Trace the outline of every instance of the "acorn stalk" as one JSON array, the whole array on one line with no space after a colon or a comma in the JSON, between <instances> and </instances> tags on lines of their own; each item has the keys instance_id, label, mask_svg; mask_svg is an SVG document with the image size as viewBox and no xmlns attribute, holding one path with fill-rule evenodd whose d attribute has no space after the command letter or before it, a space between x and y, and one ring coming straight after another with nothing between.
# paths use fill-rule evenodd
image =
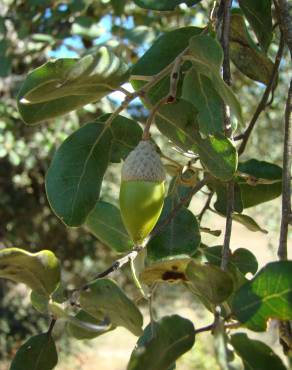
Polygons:
<instances>
[{"instance_id":1,"label":"acorn stalk","mask_svg":"<svg viewBox=\"0 0 292 370\"><path fill-rule=\"evenodd\" d=\"M142 244L144 240L154 228L162 211L165 193L165 171L162 163L153 143L148 140L140 142L134 150L129 154L124 163L122 169L120 193L120 205L121 215L125 226L130 236L136 245Z\"/></svg>"}]
</instances>

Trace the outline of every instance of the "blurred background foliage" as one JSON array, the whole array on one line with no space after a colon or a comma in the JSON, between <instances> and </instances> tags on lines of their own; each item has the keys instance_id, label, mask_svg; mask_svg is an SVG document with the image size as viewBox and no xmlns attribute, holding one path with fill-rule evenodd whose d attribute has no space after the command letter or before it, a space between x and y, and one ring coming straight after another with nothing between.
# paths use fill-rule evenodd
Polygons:
<instances>
[{"instance_id":1,"label":"blurred background foliage","mask_svg":"<svg viewBox=\"0 0 292 370\"><path fill-rule=\"evenodd\" d=\"M188 25L202 26L206 24L212 1L204 0L191 9L181 5L173 12L156 12L143 10L128 0L2 0L0 4L0 192L0 247L16 246L32 251L43 249L52 249L62 261L65 281L73 286L80 283L89 275L104 268L114 257L113 253L90 235L85 229L66 229L49 208L44 189L44 177L55 149L74 130L105 112L111 112L120 100L122 95L114 93L95 104L91 104L78 111L44 124L28 127L21 121L16 108L16 96L20 86L28 72L46 62L49 58L82 56L89 49L105 45L111 48L131 66L144 52L158 35L167 30ZM27 335L43 330L46 326L46 320L30 308L26 292L3 280L0 283L0 359L11 355ZM277 89L269 108L261 116L244 155L246 159L252 157L281 164L283 113L289 64L285 52ZM247 124L253 113L264 89L263 85L250 80L232 66L234 88L242 105L245 119ZM256 207L254 212L260 213L269 229L278 229L279 211L278 201ZM107 176L108 182L103 194L108 199L116 196L118 172L113 169ZM136 99L125 112L143 123L147 112ZM272 59L276 55L279 36L277 32L269 50ZM239 126L238 134L245 128ZM125 285L127 279L123 277Z\"/></svg>"}]
</instances>

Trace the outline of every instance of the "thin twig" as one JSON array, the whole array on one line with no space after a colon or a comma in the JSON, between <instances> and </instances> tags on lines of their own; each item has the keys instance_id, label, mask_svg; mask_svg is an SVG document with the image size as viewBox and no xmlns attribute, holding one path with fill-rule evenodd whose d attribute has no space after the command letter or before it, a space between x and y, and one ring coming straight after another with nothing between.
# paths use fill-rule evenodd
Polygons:
<instances>
[{"instance_id":1,"label":"thin twig","mask_svg":"<svg viewBox=\"0 0 292 370\"><path fill-rule=\"evenodd\" d=\"M283 34L281 33L279 46L277 54L275 60L272 73L268 84L267 85L261 100L247 128L244 133L235 139L242 138L242 141L238 150L238 154L241 155L244 151L252 131L259 117L262 112L266 107L270 93L272 90L276 81L276 78L283 53L284 47L284 41Z\"/></svg>"},{"instance_id":2,"label":"thin twig","mask_svg":"<svg viewBox=\"0 0 292 370\"><path fill-rule=\"evenodd\" d=\"M140 246L137 246L132 249L128 254L117 260L109 267L105 270L95 276L91 281L105 277L111 273L121 268L126 264L132 260L135 259L138 254L144 247L144 245ZM74 292L88 289L90 282L89 282L80 287L73 290L72 292Z\"/></svg>"},{"instance_id":3,"label":"thin twig","mask_svg":"<svg viewBox=\"0 0 292 370\"><path fill-rule=\"evenodd\" d=\"M214 326L213 322L212 324L205 326L195 330L195 335L200 333L208 331L212 331Z\"/></svg>"},{"instance_id":4,"label":"thin twig","mask_svg":"<svg viewBox=\"0 0 292 370\"><path fill-rule=\"evenodd\" d=\"M145 140L149 140L150 138L150 128L155 116L157 112L160 108L163 105L167 102L168 96L161 99L155 104L148 117L144 128L143 133L142 139Z\"/></svg>"},{"instance_id":5,"label":"thin twig","mask_svg":"<svg viewBox=\"0 0 292 370\"><path fill-rule=\"evenodd\" d=\"M280 235L280 239L278 251L278 256L280 260L287 260L287 244L289 223L291 224L292 215L291 208L291 176L292 136L291 109L292 81L290 81L290 85L287 100L285 112L284 146L283 154L282 199L282 213ZM289 11L289 6L286 0L274 0L275 7L277 12L279 22L283 37L289 48L291 58L292 60L292 20ZM284 353L287 354L291 351L292 345L292 326L291 321L279 321L279 330L280 342L283 348Z\"/></svg>"},{"instance_id":6,"label":"thin twig","mask_svg":"<svg viewBox=\"0 0 292 370\"><path fill-rule=\"evenodd\" d=\"M291 78L286 105L285 114L284 144L283 157L283 164L282 187L282 213L280 234L280 238L278 252L278 256L280 260L287 260L287 247L288 231L289 223L291 216L291 176L292 154L292 91L292 80Z\"/></svg>"},{"instance_id":7,"label":"thin twig","mask_svg":"<svg viewBox=\"0 0 292 370\"><path fill-rule=\"evenodd\" d=\"M210 192L208 196L204 206L201 211L197 217L198 220L201 221L203 216L205 213L209 208L212 198L214 194L214 191Z\"/></svg>"},{"instance_id":8,"label":"thin twig","mask_svg":"<svg viewBox=\"0 0 292 370\"><path fill-rule=\"evenodd\" d=\"M49 326L47 333L47 335L51 335L52 332L57 320L54 318L52 318L52 319Z\"/></svg>"},{"instance_id":9,"label":"thin twig","mask_svg":"<svg viewBox=\"0 0 292 370\"><path fill-rule=\"evenodd\" d=\"M214 323L208 325L195 330L195 335L200 333L209 331L213 331L214 327ZM227 329L235 329L239 327L240 327L241 323L237 322L233 322L235 323L228 323L224 325L224 328Z\"/></svg>"},{"instance_id":10,"label":"thin twig","mask_svg":"<svg viewBox=\"0 0 292 370\"><path fill-rule=\"evenodd\" d=\"M223 79L227 85L231 85L230 58L229 54L230 32L230 23L232 0L221 0L221 5L223 2L223 25L221 39L221 43L223 50L224 57L223 62ZM227 207L224 241L222 252L221 267L223 270L227 270L228 261L230 253L230 244L232 228L232 216L234 205L234 181L230 180L227 185L227 202L226 209ZM230 114L230 110L228 106L224 104L224 121L225 135L229 137L232 135L231 121Z\"/></svg>"},{"instance_id":11,"label":"thin twig","mask_svg":"<svg viewBox=\"0 0 292 370\"><path fill-rule=\"evenodd\" d=\"M230 23L232 0L223 0L223 21L221 37L221 44L223 51L224 58L222 67L223 71L223 79L227 85L231 85L230 57L229 53L230 33ZM230 114L230 107L224 104L223 108L224 110L224 131L226 136L229 137L232 135L231 119Z\"/></svg>"},{"instance_id":12,"label":"thin twig","mask_svg":"<svg viewBox=\"0 0 292 370\"><path fill-rule=\"evenodd\" d=\"M232 228L232 216L234 205L234 182L232 179L227 185L227 203L226 218L225 229L224 242L222 251L221 268L224 270L228 269L227 268L228 262L230 254L230 244Z\"/></svg>"},{"instance_id":13,"label":"thin twig","mask_svg":"<svg viewBox=\"0 0 292 370\"><path fill-rule=\"evenodd\" d=\"M223 79L228 85L232 85L231 84L230 59L229 52L230 20L231 12L232 0L224 0L223 22L223 26L221 38L221 43L223 50L224 55L223 64Z\"/></svg>"}]
</instances>

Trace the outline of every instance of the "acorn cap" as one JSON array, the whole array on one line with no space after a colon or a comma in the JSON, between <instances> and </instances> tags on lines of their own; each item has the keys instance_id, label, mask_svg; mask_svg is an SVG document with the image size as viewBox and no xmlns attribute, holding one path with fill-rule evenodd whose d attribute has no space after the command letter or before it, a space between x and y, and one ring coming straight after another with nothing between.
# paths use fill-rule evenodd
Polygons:
<instances>
[{"instance_id":1,"label":"acorn cap","mask_svg":"<svg viewBox=\"0 0 292 370\"><path fill-rule=\"evenodd\" d=\"M140 181L159 182L163 182L165 179L165 171L162 163L160 157L156 151L153 143L148 140L140 141L136 148L132 151L130 153L123 164L121 177L123 181Z\"/></svg>"}]
</instances>

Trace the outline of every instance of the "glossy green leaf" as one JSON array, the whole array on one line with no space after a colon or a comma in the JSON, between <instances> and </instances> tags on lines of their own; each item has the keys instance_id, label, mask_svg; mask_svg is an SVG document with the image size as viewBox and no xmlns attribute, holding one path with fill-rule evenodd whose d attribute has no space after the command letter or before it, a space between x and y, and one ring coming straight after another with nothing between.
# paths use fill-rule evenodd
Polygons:
<instances>
[{"instance_id":1,"label":"glossy green leaf","mask_svg":"<svg viewBox=\"0 0 292 370\"><path fill-rule=\"evenodd\" d=\"M173 61L188 45L189 41L192 36L200 34L203 30L201 28L193 27L184 27L166 33L159 37L147 51L138 61L133 67L131 71L131 83L136 91L145 84L145 81L135 79L135 76L153 76L159 72ZM169 77L166 77L151 88L148 93L147 96L151 103L154 104L168 93L169 89Z\"/></svg>"},{"instance_id":2,"label":"glossy green leaf","mask_svg":"<svg viewBox=\"0 0 292 370\"><path fill-rule=\"evenodd\" d=\"M178 212L176 215L164 229L150 240L147 246L147 257L154 261L157 260L173 256L182 255L193 256L200 244L201 239L198 221L191 211L183 207ZM158 222L157 228L158 227L172 211L176 204L175 199L169 197L165 200L162 213Z\"/></svg>"},{"instance_id":3,"label":"glossy green leaf","mask_svg":"<svg viewBox=\"0 0 292 370\"><path fill-rule=\"evenodd\" d=\"M114 250L118 252L124 252L133 248L133 243L129 237L127 232L122 221L120 212L118 208L111 204L103 201L98 201L95 206L93 210L89 215L86 220L85 224L87 229L101 241L110 247Z\"/></svg>"},{"instance_id":4,"label":"glossy green leaf","mask_svg":"<svg viewBox=\"0 0 292 370\"><path fill-rule=\"evenodd\" d=\"M23 283L40 295L49 296L56 288L60 280L60 264L54 253L48 250L43 250L37 253L30 253L22 249L16 248L7 248L0 250L0 278L9 279L19 283Z\"/></svg>"},{"instance_id":5,"label":"glossy green leaf","mask_svg":"<svg viewBox=\"0 0 292 370\"><path fill-rule=\"evenodd\" d=\"M269 369L278 370L285 370L286 368L279 356L276 355L271 348L264 343L257 340L253 340L248 337L246 333L237 333L231 336L231 343L235 350L238 356L243 360L244 370L265 370Z\"/></svg>"},{"instance_id":6,"label":"glossy green leaf","mask_svg":"<svg viewBox=\"0 0 292 370\"><path fill-rule=\"evenodd\" d=\"M238 164L238 169L239 175L235 179L235 197L234 210L240 214L244 208L249 208L276 198L281 195L282 189L282 170L279 166L263 161L259 161L255 159L252 159ZM217 199L214 206L217 211L222 214L226 214L226 203L227 185L212 178L207 186L216 191ZM245 223L250 229L256 230L257 226L247 216L245 217L235 216L239 222Z\"/></svg>"},{"instance_id":7,"label":"glossy green leaf","mask_svg":"<svg viewBox=\"0 0 292 370\"><path fill-rule=\"evenodd\" d=\"M54 369L58 361L58 357L55 344L53 339L50 334L45 333L38 335L34 336L29 339L20 347L15 356L10 367L10 370L22 370L26 369L37 370L50 370Z\"/></svg>"},{"instance_id":8,"label":"glossy green leaf","mask_svg":"<svg viewBox=\"0 0 292 370\"><path fill-rule=\"evenodd\" d=\"M100 319L101 315L111 321L114 326L122 326L126 328L135 335L139 336L142 332L143 318L138 308L125 294L113 280L104 278L105 279L98 279L91 283L86 291L82 291L80 295L80 302L82 309L95 318Z\"/></svg>"},{"instance_id":9,"label":"glossy green leaf","mask_svg":"<svg viewBox=\"0 0 292 370\"><path fill-rule=\"evenodd\" d=\"M223 271L218 267L214 265L208 264L203 265L195 262L196 261L191 261L188 266L186 270L186 277L190 280L191 284L192 292L199 296L203 302L207 302L211 304L218 304L224 301L232 294L233 288L233 284L231 276L227 272Z\"/></svg>"},{"instance_id":10,"label":"glossy green leaf","mask_svg":"<svg viewBox=\"0 0 292 370\"><path fill-rule=\"evenodd\" d=\"M258 49L256 45L253 42L248 33L243 16L238 13L236 13L231 16L230 45L230 56L232 61L241 72L253 80L261 82L267 85L271 77L273 69L273 62L267 57L265 53Z\"/></svg>"},{"instance_id":11,"label":"glossy green leaf","mask_svg":"<svg viewBox=\"0 0 292 370\"><path fill-rule=\"evenodd\" d=\"M212 86L216 91L224 102L229 106L231 110L239 121L239 122L243 122L241 107L231 88L223 81L220 73L220 69L223 61L223 52L219 42L208 35L199 35L191 38L189 46L190 48L190 54L189 56L194 68L198 74L202 74L207 77L212 81Z\"/></svg>"},{"instance_id":12,"label":"glossy green leaf","mask_svg":"<svg viewBox=\"0 0 292 370\"><path fill-rule=\"evenodd\" d=\"M238 164L238 171L248 176L248 178L238 178L237 181L240 187L242 200L244 208L248 208L276 198L282 194L282 170L280 166L263 161L259 161L255 159L252 159Z\"/></svg>"},{"instance_id":13,"label":"glossy green leaf","mask_svg":"<svg viewBox=\"0 0 292 370\"><path fill-rule=\"evenodd\" d=\"M251 79L255 81L261 82L266 85L268 84L271 78L273 68L273 64L271 60L264 55L253 49L248 46L243 45L237 42L230 41L230 56L232 61L239 70L245 75Z\"/></svg>"},{"instance_id":14,"label":"glossy green leaf","mask_svg":"<svg viewBox=\"0 0 292 370\"><path fill-rule=\"evenodd\" d=\"M238 222L243 225L249 230L255 232L261 232L265 234L269 233L268 232L268 231L260 227L256 221L248 215L240 214L233 213L232 217L234 221Z\"/></svg>"},{"instance_id":15,"label":"glossy green leaf","mask_svg":"<svg viewBox=\"0 0 292 370\"><path fill-rule=\"evenodd\" d=\"M179 357L186 352L191 349L194 344L195 338L195 332L192 322L177 315L173 315L164 317L154 324L154 336L151 335L151 323L147 326L142 337L140 337L130 359L127 370L168 370Z\"/></svg>"},{"instance_id":16,"label":"glossy green leaf","mask_svg":"<svg viewBox=\"0 0 292 370\"><path fill-rule=\"evenodd\" d=\"M264 51L266 51L271 42L272 38L273 25L272 24L271 0L256 0L258 1L250 0L239 0L239 4L242 11L252 27L256 35L258 40Z\"/></svg>"},{"instance_id":17,"label":"glossy green leaf","mask_svg":"<svg viewBox=\"0 0 292 370\"><path fill-rule=\"evenodd\" d=\"M31 303L34 308L38 311L42 313L44 313L48 311L48 307L49 299L48 297L37 293L38 292L32 291L30 297Z\"/></svg>"},{"instance_id":18,"label":"glossy green leaf","mask_svg":"<svg viewBox=\"0 0 292 370\"><path fill-rule=\"evenodd\" d=\"M227 201L228 185L228 184L218 181L214 179L211 179L209 185L211 189L215 190L217 199L216 200L214 204L215 209L219 214L224 215L226 214ZM237 212L241 213L243 210L243 205L241 195L241 191L239 186L235 181L234 186L234 211Z\"/></svg>"},{"instance_id":19,"label":"glossy green leaf","mask_svg":"<svg viewBox=\"0 0 292 370\"><path fill-rule=\"evenodd\" d=\"M127 80L128 76L128 66L105 47L101 47L95 55L86 55L80 60L67 58L52 60L32 71L27 77L19 92L17 100L18 108L22 118L27 124L32 124L64 114L81 107L91 102L99 100L114 90Z\"/></svg>"},{"instance_id":20,"label":"glossy green leaf","mask_svg":"<svg viewBox=\"0 0 292 370\"><path fill-rule=\"evenodd\" d=\"M185 151L197 152L200 156L200 159L205 167L216 177L225 181L233 177L237 167L237 152L232 142L228 139L222 136L217 135L204 138L200 137L196 116L197 116L195 108L188 102L181 99L176 103L162 106L157 112L155 121L159 130L180 148Z\"/></svg>"},{"instance_id":21,"label":"glossy green leaf","mask_svg":"<svg viewBox=\"0 0 292 370\"><path fill-rule=\"evenodd\" d=\"M188 46L190 38L201 33L203 29L195 27L183 27L165 33L156 39L152 46L146 52L133 67L131 71L131 75L136 75L151 76L159 72L169 64ZM139 86L144 84L141 80ZM133 78L134 82L136 80Z\"/></svg>"},{"instance_id":22,"label":"glossy green leaf","mask_svg":"<svg viewBox=\"0 0 292 370\"><path fill-rule=\"evenodd\" d=\"M292 261L271 262L260 270L256 276L250 281L244 285L236 292L233 300L232 309L234 316L248 328L255 331L264 331L266 328L266 323L268 319L273 318L283 320L292 320Z\"/></svg>"},{"instance_id":23,"label":"glossy green leaf","mask_svg":"<svg viewBox=\"0 0 292 370\"><path fill-rule=\"evenodd\" d=\"M207 77L198 73L194 67L186 73L183 83L182 92L182 98L193 104L197 112L198 112L197 117L200 132L204 135L210 135L218 133L223 133L224 124L223 123L223 102L220 96L214 88L211 80Z\"/></svg>"},{"instance_id":24,"label":"glossy green leaf","mask_svg":"<svg viewBox=\"0 0 292 370\"><path fill-rule=\"evenodd\" d=\"M137 123L122 116L117 116L110 125L102 123L103 118L95 122L86 124L66 139L59 148L54 156L46 177L46 188L48 199L52 208L56 214L63 222L69 226L79 226L85 222L86 218L93 209L99 197L103 177L110 161L117 162L125 158L130 151L137 145L141 137L142 130Z\"/></svg>"},{"instance_id":25,"label":"glossy green leaf","mask_svg":"<svg viewBox=\"0 0 292 370\"><path fill-rule=\"evenodd\" d=\"M134 355L134 351L136 352L138 349L142 349L152 340L153 336L153 334L157 331L155 330L159 330L159 324L157 321L153 321L150 326L149 323L144 330L143 333L143 334L138 340L134 349L132 353L132 357ZM169 366L167 370L175 370L176 368L176 363L174 362Z\"/></svg>"},{"instance_id":26,"label":"glossy green leaf","mask_svg":"<svg viewBox=\"0 0 292 370\"><path fill-rule=\"evenodd\" d=\"M244 274L242 270L250 272L256 272L257 268L257 261L254 255L248 251L246 256L244 252L245 249L239 247L239 251L235 250L235 252L229 254L227 270L231 277L233 282L233 292L228 298L226 303L230 306L230 302L232 301L234 294L238 289L248 281ZM222 246L218 246L203 248L201 251L209 263L216 266L221 267L222 257ZM237 258L238 254L239 256L243 255L244 260L239 262ZM206 307L212 311L212 306L208 306L205 302ZM247 254L250 253L250 255Z\"/></svg>"},{"instance_id":27,"label":"glossy green leaf","mask_svg":"<svg viewBox=\"0 0 292 370\"><path fill-rule=\"evenodd\" d=\"M253 253L248 250L244 248L239 248L229 254L229 265L230 265L236 268L243 274L251 273L254 274L257 272L258 267L258 263L256 258ZM214 246L203 249L203 252L208 261L212 264L219 266L221 265L222 253L222 246Z\"/></svg>"},{"instance_id":28,"label":"glossy green leaf","mask_svg":"<svg viewBox=\"0 0 292 370\"><path fill-rule=\"evenodd\" d=\"M282 168L277 165L264 161L260 161L256 159L251 159L244 162L240 162L238 167L238 171L244 174L246 174L252 176L256 179L261 179L273 181L276 180L280 180L282 177Z\"/></svg>"},{"instance_id":29,"label":"glossy green leaf","mask_svg":"<svg viewBox=\"0 0 292 370\"><path fill-rule=\"evenodd\" d=\"M175 9L178 5L183 3L187 5L187 6L191 6L196 4L200 2L202 0L134 0L134 3L142 8L147 9L161 11L170 11Z\"/></svg>"},{"instance_id":30,"label":"glossy green leaf","mask_svg":"<svg viewBox=\"0 0 292 370\"><path fill-rule=\"evenodd\" d=\"M93 339L114 329L112 325L102 321L103 317L102 316L98 319L92 316L85 311L81 310L73 317L69 317L67 321L68 321L67 326L67 330L70 335L79 340L89 339Z\"/></svg>"},{"instance_id":31,"label":"glossy green leaf","mask_svg":"<svg viewBox=\"0 0 292 370\"><path fill-rule=\"evenodd\" d=\"M178 257L166 259L158 262L152 263L141 273L139 277L142 282L147 285L151 285L156 282L161 282L174 283L187 281L187 277L186 277L185 273L187 266L191 259L183 256L182 257Z\"/></svg>"},{"instance_id":32,"label":"glossy green leaf","mask_svg":"<svg viewBox=\"0 0 292 370\"><path fill-rule=\"evenodd\" d=\"M236 149L232 141L226 138L222 135L218 135L214 136L210 136L204 139L199 136L197 137L197 141L198 153L200 157L201 162L212 175L217 178L221 180L226 181L230 180L234 175L236 171L238 162L238 157Z\"/></svg>"},{"instance_id":33,"label":"glossy green leaf","mask_svg":"<svg viewBox=\"0 0 292 370\"><path fill-rule=\"evenodd\" d=\"M160 132L173 142L176 145L186 152L188 151L197 152L195 137L198 136L198 131L197 112L193 106L188 102L182 99L179 100L179 101L173 104L165 105L161 107L158 111L156 115L155 120L156 125Z\"/></svg>"},{"instance_id":34,"label":"glossy green leaf","mask_svg":"<svg viewBox=\"0 0 292 370\"><path fill-rule=\"evenodd\" d=\"M257 271L258 267L258 263L256 258L253 253L248 250L249 249L241 248L237 248L232 254L231 260L234 265L244 274L250 273L255 274Z\"/></svg>"}]
</instances>

